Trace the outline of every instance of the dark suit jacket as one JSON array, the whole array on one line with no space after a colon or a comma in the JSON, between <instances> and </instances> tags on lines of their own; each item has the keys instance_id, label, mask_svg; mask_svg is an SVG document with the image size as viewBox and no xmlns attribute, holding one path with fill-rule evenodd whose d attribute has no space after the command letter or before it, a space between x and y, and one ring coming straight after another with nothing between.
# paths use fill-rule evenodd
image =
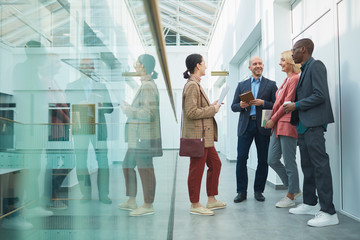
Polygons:
<instances>
[{"instance_id":1,"label":"dark suit jacket","mask_svg":"<svg viewBox=\"0 0 360 240\"><path fill-rule=\"evenodd\" d=\"M299 81L296 88L295 102L298 102L298 109L292 113L291 122L295 126L300 119L302 124L306 127L315 127L334 122L334 119L330 100L328 87L326 66L319 60L315 60L312 56L308 61L307 65L301 74Z\"/></svg>"},{"instance_id":2,"label":"dark suit jacket","mask_svg":"<svg viewBox=\"0 0 360 240\"><path fill-rule=\"evenodd\" d=\"M264 106L256 106L256 116L257 126L261 134L269 136L271 135L271 130L261 127L261 123L262 109L272 109L273 105L275 101L275 94L277 90L276 82L268 79L263 76L258 91L257 99L261 99L264 100ZM240 97L239 95L247 91L251 91L251 78L246 80L239 83L235 92L234 99L231 108L233 112L240 112L239 120L238 125L238 137L244 134L247 128L249 120L250 112L251 107L249 107L244 109L240 107Z\"/></svg>"}]
</instances>

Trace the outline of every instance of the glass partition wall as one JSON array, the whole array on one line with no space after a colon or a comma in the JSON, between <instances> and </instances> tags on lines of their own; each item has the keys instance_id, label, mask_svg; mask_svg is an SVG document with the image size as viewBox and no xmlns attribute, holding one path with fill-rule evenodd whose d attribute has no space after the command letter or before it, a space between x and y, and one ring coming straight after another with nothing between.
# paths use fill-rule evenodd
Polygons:
<instances>
[{"instance_id":1,"label":"glass partition wall","mask_svg":"<svg viewBox=\"0 0 360 240\"><path fill-rule=\"evenodd\" d=\"M167 126L160 126L160 115L161 101L172 101L171 86L168 78L160 79L156 72L166 73L166 57L146 54L146 47L131 18L130 7L142 8L144 13L144 25L148 24L154 34L153 20L149 23L142 1L102 0L15 0L13 1L0 1L0 197L0 239L164 239L168 237L172 216L172 194L177 152L163 151L161 136ZM161 80L166 82L169 98L159 98L158 84ZM160 41L149 34L147 41ZM146 5L147 14L154 12Z\"/></svg>"}]
</instances>

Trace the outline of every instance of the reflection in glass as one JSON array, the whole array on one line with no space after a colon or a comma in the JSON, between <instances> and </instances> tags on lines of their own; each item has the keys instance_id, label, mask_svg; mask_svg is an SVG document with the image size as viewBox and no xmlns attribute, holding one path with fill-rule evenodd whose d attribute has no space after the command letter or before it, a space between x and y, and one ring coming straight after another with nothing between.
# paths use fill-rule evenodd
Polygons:
<instances>
[{"instance_id":1,"label":"reflection in glass","mask_svg":"<svg viewBox=\"0 0 360 240\"><path fill-rule=\"evenodd\" d=\"M153 163L153 157L162 156L162 148L160 126L159 101L159 93L154 79L157 79L157 72L154 71L155 65L155 61L154 57L148 54L142 54L138 59L134 66L138 76L140 76L141 84L131 104L124 101L121 107L122 111L128 118L125 127L125 139L128 143L128 149L122 166L126 185L126 194L129 198L128 201L119 205L119 209L132 210L129 215L134 216L150 215L154 213L153 202L154 202L156 182ZM136 203L137 187L137 181L135 169L136 165L140 176L143 190L144 200L144 204L138 208Z\"/></svg>"},{"instance_id":2,"label":"reflection in glass","mask_svg":"<svg viewBox=\"0 0 360 240\"><path fill-rule=\"evenodd\" d=\"M98 148L97 143L97 138L95 132L95 123L96 117L95 112L95 106L99 104L101 105L105 102L110 102L110 97L107 88L103 83L97 82L92 79L92 75L95 69L93 61L89 58L84 58L80 60L79 69L83 74L80 78L68 84L66 90L67 101L72 105L72 132L76 162L76 171L82 196L81 201L86 202L92 199L92 188L88 166L88 150L90 142L95 153L98 166L97 175L98 198L102 203L109 204L113 202L108 198L109 191L109 169L107 147L106 141L102 148ZM97 129L103 132L97 134L104 136L106 140L107 133L106 122L104 122L102 128ZM104 115L113 113L112 105L105 111L99 111L103 114L99 118L105 119Z\"/></svg>"},{"instance_id":3,"label":"reflection in glass","mask_svg":"<svg viewBox=\"0 0 360 240\"><path fill-rule=\"evenodd\" d=\"M47 110L48 106L47 102L48 94L42 90L46 89L46 79L43 74L43 70L46 66L47 54L41 43L36 40L31 40L26 42L24 47L25 55L25 59L16 64L13 69L14 97L16 100L16 120L22 122L22 124L16 124L15 128L16 146L17 151L13 153L22 156L24 160L24 164L18 173L12 175L13 179L12 182L14 189L13 197L19 200L14 202L14 208L21 210L12 215L7 216L6 226L11 226L11 222L16 226L27 229L36 227L35 223L30 221L31 218L48 217L54 215L51 210L46 209L47 205L50 204L50 194L48 185L49 181L44 180L50 178L49 172L41 170L43 165L47 165L46 159L42 153L45 148L46 137L44 125L40 125L47 122ZM39 178L40 174L43 177Z\"/></svg>"},{"instance_id":4,"label":"reflection in glass","mask_svg":"<svg viewBox=\"0 0 360 240\"><path fill-rule=\"evenodd\" d=\"M45 103L48 103L48 139L49 142L62 142L70 140L70 112L69 105L66 101L65 91L60 86L56 78L58 76L61 64L59 55L47 53L45 64L40 68L39 75L46 89L46 99L44 99ZM68 192L67 188L62 188L61 186L71 170L71 168L64 166L66 160L65 156L70 154L62 148L55 149L45 144L46 159L45 180L44 178L45 185L44 192L46 208L51 209L60 210L67 209L68 205Z\"/></svg>"},{"instance_id":5,"label":"reflection in glass","mask_svg":"<svg viewBox=\"0 0 360 240\"><path fill-rule=\"evenodd\" d=\"M176 152L164 151L167 161L162 163L162 146L160 133L159 92L155 80L155 59L149 55L138 56L147 50L141 39L131 15L132 6L144 13L144 28L148 25L142 1L115 1L19 0L0 3L0 58L1 62L0 81L0 239L164 239L167 234L172 181ZM128 212L119 210L118 205L126 201L126 186L130 192L135 188L137 193L145 195L144 206L155 206L156 214L145 218L131 218ZM141 179L136 186L133 178L123 177L126 172L134 172L137 166ZM131 71L137 59L137 75L144 74L139 78L123 74ZM146 41L152 44L153 40L149 34ZM156 187L156 183L167 186L161 189ZM138 198L139 207L143 202Z\"/></svg>"}]
</instances>

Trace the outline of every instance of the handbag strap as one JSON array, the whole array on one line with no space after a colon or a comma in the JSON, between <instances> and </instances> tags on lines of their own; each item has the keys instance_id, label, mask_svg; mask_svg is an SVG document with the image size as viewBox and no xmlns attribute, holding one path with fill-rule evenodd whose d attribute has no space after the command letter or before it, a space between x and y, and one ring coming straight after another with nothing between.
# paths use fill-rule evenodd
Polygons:
<instances>
[{"instance_id":1,"label":"handbag strap","mask_svg":"<svg viewBox=\"0 0 360 240\"><path fill-rule=\"evenodd\" d=\"M203 121L203 117L201 120L202 120L202 140L205 136L205 130ZM181 123L181 131L180 135L182 139L182 135L183 121L183 112L182 110ZM201 102L200 106L202 107L202 95L203 95L201 91L200 87L199 85L200 99L200 104ZM183 90L183 95L184 93L184 91L187 83L186 83Z\"/></svg>"}]
</instances>

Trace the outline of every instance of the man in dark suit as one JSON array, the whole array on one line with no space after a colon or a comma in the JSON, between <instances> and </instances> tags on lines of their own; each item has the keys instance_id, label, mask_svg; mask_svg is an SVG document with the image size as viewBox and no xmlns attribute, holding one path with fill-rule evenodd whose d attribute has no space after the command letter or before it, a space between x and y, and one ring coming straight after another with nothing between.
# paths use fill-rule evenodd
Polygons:
<instances>
[{"instance_id":1,"label":"man in dark suit","mask_svg":"<svg viewBox=\"0 0 360 240\"><path fill-rule=\"evenodd\" d=\"M263 193L268 173L268 166L267 162L268 148L271 132L271 130L261 127L261 123L262 109L272 109L275 99L275 94L277 90L276 83L262 76L264 66L261 58L256 56L257 57L252 57L249 63L249 68L252 73L252 77L239 83L236 90L233 102L231 106L233 112L240 112L238 127L238 137L237 152L238 152L236 169L237 187L237 195L234 200L235 203L241 202L247 198L247 188L248 182L247 165L247 161L250 147L254 139L257 149L258 163L255 176L254 189L255 200L262 201L266 200L262 193ZM240 94L251 90L255 99L248 103L241 101Z\"/></svg>"},{"instance_id":2,"label":"man in dark suit","mask_svg":"<svg viewBox=\"0 0 360 240\"><path fill-rule=\"evenodd\" d=\"M301 165L304 176L303 193L303 203L288 211L293 214L315 214L315 217L307 222L308 226L320 227L338 224L339 222L333 203L333 194L332 179L328 154L326 153L324 133L329 123L333 123L334 119L329 94L326 68L320 60L315 60L312 56L314 45L311 39L305 39L298 40L293 47L293 58L295 63L301 64L302 73L296 88L295 102L285 105L283 109L287 112L292 112L291 123L297 126L298 136L298 144L300 149L301 159ZM320 208L318 204L317 205L319 197Z\"/></svg>"},{"instance_id":3,"label":"man in dark suit","mask_svg":"<svg viewBox=\"0 0 360 240\"><path fill-rule=\"evenodd\" d=\"M113 202L108 198L109 190L109 168L107 152L107 130L105 118L105 114L109 114L113 112L113 107L106 85L93 79L94 66L93 59L85 58L80 61L79 70L83 75L77 80L68 84L66 90L66 94L67 100L70 100L72 107L72 134L74 141L74 150L76 158L76 166L80 189L83 195L82 202L90 201L91 197L91 183L87 163L89 142L93 145L95 152L98 165L97 179L99 196L99 200L107 205ZM97 114L98 118L98 124L95 124Z\"/></svg>"}]
</instances>

